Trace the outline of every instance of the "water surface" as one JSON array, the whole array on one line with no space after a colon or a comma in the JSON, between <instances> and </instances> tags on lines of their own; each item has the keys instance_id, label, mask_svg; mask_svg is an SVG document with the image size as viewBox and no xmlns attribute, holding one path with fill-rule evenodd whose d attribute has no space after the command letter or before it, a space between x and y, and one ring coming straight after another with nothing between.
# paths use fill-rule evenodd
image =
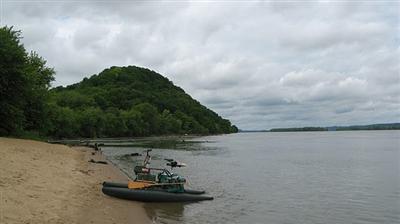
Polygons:
<instances>
[{"instance_id":1,"label":"water surface","mask_svg":"<svg viewBox=\"0 0 400 224\"><path fill-rule=\"evenodd\" d=\"M149 203L144 206L156 223L306 223L332 223L336 224L361 223L400 223L400 131L344 131L340 132L244 133L196 138L175 141L167 140L170 144L162 144L158 139L151 139L157 143L128 147L109 147L103 148L104 153L128 175L133 176L133 167L142 161L143 157L133 157L124 155L135 152L143 153L144 147L159 147L153 149L152 166L165 166L164 158L173 158L188 164L188 167L175 169L173 171L188 177L190 188L203 189L216 198L212 201L186 204L171 204Z\"/></svg>"}]
</instances>

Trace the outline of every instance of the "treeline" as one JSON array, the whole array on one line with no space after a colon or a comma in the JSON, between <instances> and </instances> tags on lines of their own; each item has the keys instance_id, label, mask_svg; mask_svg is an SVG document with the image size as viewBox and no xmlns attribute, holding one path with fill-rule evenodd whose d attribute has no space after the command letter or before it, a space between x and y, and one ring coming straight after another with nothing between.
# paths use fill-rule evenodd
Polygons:
<instances>
[{"instance_id":1,"label":"treeline","mask_svg":"<svg viewBox=\"0 0 400 224\"><path fill-rule=\"evenodd\" d=\"M271 132L290 132L311 131L351 131L372 130L400 130L400 123L389 123L385 124L380 124L362 125L342 126L322 127L311 127L291 128L277 128L269 130Z\"/></svg>"},{"instance_id":2,"label":"treeline","mask_svg":"<svg viewBox=\"0 0 400 224\"><path fill-rule=\"evenodd\" d=\"M0 111L1 119L8 124L0 124L0 135L17 135L21 133L59 138L94 137L126 137L173 134L216 134L237 132L237 128L228 120L224 119L195 100L166 78L148 69L133 66L123 67L111 67L98 74L84 79L79 83L65 87L60 87L49 89L54 76L54 70L45 66L45 61L35 53L28 54L20 42L20 33L4 26L1 30L1 38L8 41L0 43L1 57L5 59L1 61L1 88Z\"/></svg>"},{"instance_id":3,"label":"treeline","mask_svg":"<svg viewBox=\"0 0 400 224\"><path fill-rule=\"evenodd\" d=\"M300 128L279 128L271 129L270 132L298 132L315 131L327 131L327 128L319 127L302 127Z\"/></svg>"},{"instance_id":4,"label":"treeline","mask_svg":"<svg viewBox=\"0 0 400 224\"><path fill-rule=\"evenodd\" d=\"M337 131L357 130L400 130L400 123L390 123L386 124L380 124L362 125L344 126L333 127L329 129L333 129Z\"/></svg>"}]
</instances>

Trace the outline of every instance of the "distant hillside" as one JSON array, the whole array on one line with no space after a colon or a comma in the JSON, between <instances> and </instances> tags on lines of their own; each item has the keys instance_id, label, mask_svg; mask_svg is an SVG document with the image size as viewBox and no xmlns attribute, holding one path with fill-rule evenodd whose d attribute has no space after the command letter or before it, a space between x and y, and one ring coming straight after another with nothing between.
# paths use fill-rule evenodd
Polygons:
<instances>
[{"instance_id":1,"label":"distant hillside","mask_svg":"<svg viewBox=\"0 0 400 224\"><path fill-rule=\"evenodd\" d=\"M327 131L327 129L322 127L303 127L301 128L281 128L271 129L270 132L295 132L304 131L302 132L307 131Z\"/></svg>"},{"instance_id":2,"label":"distant hillside","mask_svg":"<svg viewBox=\"0 0 400 224\"><path fill-rule=\"evenodd\" d=\"M322 127L312 127L292 128L279 128L271 129L270 132L286 132L307 131L336 131L357 130L400 130L400 123L389 123L385 124L379 124L363 125L343 126Z\"/></svg>"},{"instance_id":3,"label":"distant hillside","mask_svg":"<svg viewBox=\"0 0 400 224\"><path fill-rule=\"evenodd\" d=\"M329 127L326 129L330 130L342 131L349 130L400 130L400 123L389 123L385 124L380 124L362 125L343 126L339 126Z\"/></svg>"},{"instance_id":4,"label":"distant hillside","mask_svg":"<svg viewBox=\"0 0 400 224\"><path fill-rule=\"evenodd\" d=\"M243 133L251 133L264 132L268 132L268 130L245 130L239 129L238 132Z\"/></svg>"},{"instance_id":5,"label":"distant hillside","mask_svg":"<svg viewBox=\"0 0 400 224\"><path fill-rule=\"evenodd\" d=\"M58 87L51 90L51 103L56 110L53 122L55 126L52 136L61 137L116 137L170 134L216 134L237 132L237 128L231 125L230 121L222 118L216 113L202 105L162 75L148 69L132 66L126 67L112 67L88 78L84 78L81 82L65 87Z\"/></svg>"}]
</instances>

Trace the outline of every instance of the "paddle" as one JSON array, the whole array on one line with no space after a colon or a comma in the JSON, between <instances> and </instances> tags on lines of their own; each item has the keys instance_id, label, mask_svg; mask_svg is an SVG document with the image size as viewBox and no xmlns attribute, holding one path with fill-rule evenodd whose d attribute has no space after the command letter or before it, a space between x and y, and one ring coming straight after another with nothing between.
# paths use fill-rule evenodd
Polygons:
<instances>
[{"instance_id":1,"label":"paddle","mask_svg":"<svg viewBox=\"0 0 400 224\"><path fill-rule=\"evenodd\" d=\"M157 183L153 182L137 181L129 181L128 184L128 188L131 189L141 189L156 186L176 185L184 184L182 183Z\"/></svg>"}]
</instances>

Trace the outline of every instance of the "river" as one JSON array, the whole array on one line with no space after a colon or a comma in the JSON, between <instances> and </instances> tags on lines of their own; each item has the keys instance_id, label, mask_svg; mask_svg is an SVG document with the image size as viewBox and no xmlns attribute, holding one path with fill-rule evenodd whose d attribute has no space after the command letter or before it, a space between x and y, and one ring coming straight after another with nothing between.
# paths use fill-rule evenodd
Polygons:
<instances>
[{"instance_id":1,"label":"river","mask_svg":"<svg viewBox=\"0 0 400 224\"><path fill-rule=\"evenodd\" d=\"M129 175L133 176L133 167L142 162L143 157L125 156L133 152L142 153L145 147L153 147L152 167L165 166L164 158L173 158L189 165L184 168L177 168L172 171L187 177L190 188L207 190L207 194L214 196L215 200L189 204L171 203L148 203L144 206L155 223L244 223L249 224L280 223L284 224L305 223L309 224L326 223L339 224L358 223L363 224L380 223L400 223L400 131L340 131L336 132L317 132L245 133L182 139L154 138L147 140L143 146L117 147L103 147L103 153ZM151 145L149 141L157 142Z\"/></svg>"}]
</instances>

